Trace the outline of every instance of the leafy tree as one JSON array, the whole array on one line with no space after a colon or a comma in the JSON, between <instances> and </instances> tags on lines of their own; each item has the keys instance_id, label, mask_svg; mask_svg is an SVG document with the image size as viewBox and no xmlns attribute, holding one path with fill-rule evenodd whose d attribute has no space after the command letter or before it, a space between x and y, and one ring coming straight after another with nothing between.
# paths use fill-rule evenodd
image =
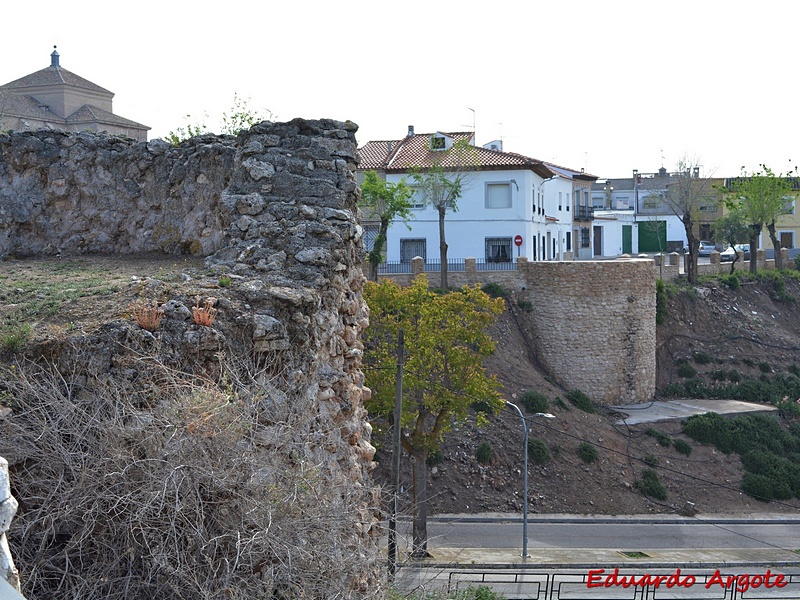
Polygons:
<instances>
[{"instance_id":1,"label":"leafy tree","mask_svg":"<svg viewBox=\"0 0 800 600\"><path fill-rule=\"evenodd\" d=\"M696 232L701 205L706 203L711 190L710 179L706 178L700 179L697 175L700 166L697 160L684 156L677 162L675 175L671 179L664 197L664 203L672 213L680 219L683 225L688 243L689 255L687 266L687 276L689 283L697 283L698 271L697 267L700 240Z\"/></svg>"},{"instance_id":2,"label":"leafy tree","mask_svg":"<svg viewBox=\"0 0 800 600\"><path fill-rule=\"evenodd\" d=\"M367 256L370 267L370 278L373 282L378 280L377 270L379 265L383 260L382 252L387 236L388 227L397 217L406 221L413 216L411 210L412 206L410 199L413 195L413 190L407 186L404 180L396 184L387 182L378 176L376 171L372 170L364 173L364 179L361 185L361 206L366 209L379 220L379 230L372 249Z\"/></svg>"},{"instance_id":3,"label":"leafy tree","mask_svg":"<svg viewBox=\"0 0 800 600\"><path fill-rule=\"evenodd\" d=\"M716 238L734 249L736 245L746 242L749 235L749 231L744 219L742 212L737 208L733 208L715 221L714 229ZM738 253L735 253L733 261L731 264L731 275L735 270L735 264L738 259Z\"/></svg>"},{"instance_id":4,"label":"leafy tree","mask_svg":"<svg viewBox=\"0 0 800 600\"><path fill-rule=\"evenodd\" d=\"M795 186L795 182L790 174L777 174L764 164L759 169L747 175L743 167L741 176L731 182L730 187L733 196L730 200L731 207L740 209L745 222L749 227L749 237L751 253L750 270L752 274L757 274L757 258L758 238L766 224L775 252L775 265L777 269L782 269L781 244L776 234L775 222L780 215L786 214L787 204ZM795 167L794 176L798 173Z\"/></svg>"},{"instance_id":5,"label":"leafy tree","mask_svg":"<svg viewBox=\"0 0 800 600\"><path fill-rule=\"evenodd\" d=\"M471 146L464 140L459 140L450 149L437 154L441 154L442 159L437 159L430 168L424 170L417 168L412 171L412 175L415 181L415 185L422 200L436 208L438 214L440 247L441 277L440 285L443 289L448 289L447 251L448 247L445 234L445 221L447 210L457 211L457 201L461 196L468 179L469 174L467 161Z\"/></svg>"},{"instance_id":6,"label":"leafy tree","mask_svg":"<svg viewBox=\"0 0 800 600\"><path fill-rule=\"evenodd\" d=\"M440 295L429 290L427 278L420 274L409 287L401 287L393 281L366 284L364 294L371 312L370 325L366 331L364 359L368 385L374 392L366 406L372 415L393 419L396 378L396 347L398 330L404 329L405 347L401 444L411 459L413 498L413 554L417 557L427 556L427 474L426 459L453 425L468 416L470 407L477 399L489 401L493 409L501 410L502 404L496 378L486 373L482 365L482 359L493 351L494 343L486 329L504 309L504 300L490 298L476 286Z\"/></svg>"}]
</instances>

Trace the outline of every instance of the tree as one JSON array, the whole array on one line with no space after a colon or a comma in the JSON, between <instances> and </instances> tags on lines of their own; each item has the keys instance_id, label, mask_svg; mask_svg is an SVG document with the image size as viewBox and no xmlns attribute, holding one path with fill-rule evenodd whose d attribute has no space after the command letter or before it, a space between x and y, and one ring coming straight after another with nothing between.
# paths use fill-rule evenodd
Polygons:
<instances>
[{"instance_id":1,"label":"tree","mask_svg":"<svg viewBox=\"0 0 800 600\"><path fill-rule=\"evenodd\" d=\"M741 211L737 209L732 209L715 221L714 228L716 238L722 241L729 246L735 249L736 245L747 241L749 233L748 227L744 221ZM738 259L738 253L735 251L733 260L731 264L731 273L735 272L735 264Z\"/></svg>"},{"instance_id":2,"label":"tree","mask_svg":"<svg viewBox=\"0 0 800 600\"><path fill-rule=\"evenodd\" d=\"M373 282L378 280L377 267L383 260L382 250L387 238L388 226L397 218L401 218L405 222L413 216L410 199L413 195L413 190L405 184L405 180L395 184L387 182L378 176L376 171L372 170L364 173L364 179L361 185L361 206L366 209L379 220L379 230L373 246L367 257L370 265L370 273L369 277Z\"/></svg>"},{"instance_id":3,"label":"tree","mask_svg":"<svg viewBox=\"0 0 800 600\"><path fill-rule=\"evenodd\" d=\"M796 184L797 169L795 167L794 176L790 173L786 175L774 173L770 168L763 164L759 170L747 174L743 167L741 176L730 182L730 190L733 196L730 200L730 206L741 211L744 220L749 227L751 256L750 263L750 273L757 274L757 257L758 239L766 224L775 252L775 268L782 269L781 243L776 233L775 220L787 212L787 203L791 201L791 196Z\"/></svg>"},{"instance_id":4,"label":"tree","mask_svg":"<svg viewBox=\"0 0 800 600\"><path fill-rule=\"evenodd\" d=\"M368 282L363 293L371 312L370 325L366 331L364 359L367 383L374 393L366 406L371 414L392 420L396 379L395 371L397 334L401 327L405 333L405 367L403 381L403 407L400 426L402 447L410 457L412 470L413 510L413 554L417 557L427 556L427 457L437 450L443 435L456 423L466 418L470 405L479 400L488 402L493 409L500 410L502 406L496 378L486 373L481 360L493 351L494 343L486 329L504 309L504 300L491 298L476 286L438 295L429 290L427 278L420 274L410 286L404 288L389 280L377 284Z\"/></svg>"},{"instance_id":5,"label":"tree","mask_svg":"<svg viewBox=\"0 0 800 600\"><path fill-rule=\"evenodd\" d=\"M459 140L448 150L441 152L441 159L435 160L432 166L426 170L414 169L412 173L419 195L425 203L434 206L438 212L439 228L441 275L441 288L448 289L447 251L448 247L445 234L445 219L448 208L453 211L457 211L457 201L461 196L468 177L468 167L466 159L469 153L470 145L464 140Z\"/></svg>"},{"instance_id":6,"label":"tree","mask_svg":"<svg viewBox=\"0 0 800 600\"><path fill-rule=\"evenodd\" d=\"M687 264L687 280L693 284L697 283L698 272L697 265L700 239L695 231L699 218L700 206L707 201L710 190L710 178L699 179L699 172L700 166L698 161L684 156L677 162L676 171L671 180L663 197L665 204L673 214L677 216L683 224L688 243L689 257Z\"/></svg>"}]
</instances>

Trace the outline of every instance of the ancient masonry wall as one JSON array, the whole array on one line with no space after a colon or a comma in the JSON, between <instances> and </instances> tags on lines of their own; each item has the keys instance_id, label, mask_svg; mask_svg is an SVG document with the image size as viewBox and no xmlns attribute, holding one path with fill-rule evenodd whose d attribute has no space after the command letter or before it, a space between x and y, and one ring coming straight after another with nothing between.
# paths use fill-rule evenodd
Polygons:
<instances>
[{"instance_id":1,"label":"ancient masonry wall","mask_svg":"<svg viewBox=\"0 0 800 600\"><path fill-rule=\"evenodd\" d=\"M533 310L526 315L539 361L564 387L580 389L595 401L604 404L628 404L651 400L655 390L656 366L655 279L651 260L632 259L615 261L577 262L546 262L528 263L522 272L525 282L521 297L532 303Z\"/></svg>"},{"instance_id":2,"label":"ancient masonry wall","mask_svg":"<svg viewBox=\"0 0 800 600\"><path fill-rule=\"evenodd\" d=\"M7 541L6 534L10 527L11 521L15 514L17 509L17 503L13 496L11 496L8 469L8 463L4 458L0 457L0 577L6 580L15 589L19 591L19 583L18 574L13 561Z\"/></svg>"},{"instance_id":3,"label":"ancient masonry wall","mask_svg":"<svg viewBox=\"0 0 800 600\"><path fill-rule=\"evenodd\" d=\"M595 402L612 405L645 402L651 400L655 392L656 366L655 282L659 274L658 264L647 258L624 258L609 261L529 262L523 257L516 261L516 270L476 271L474 259L467 259L465 270L448 272L449 286L497 283L512 294L515 304L527 303L528 311L516 311L518 322L530 341L540 365L565 388L582 390ZM392 280L407 286L424 268L422 259L413 259L411 274L391 275ZM431 285L439 285L439 273L427 273ZM670 268L677 270L677 263Z\"/></svg>"},{"instance_id":4,"label":"ancient masonry wall","mask_svg":"<svg viewBox=\"0 0 800 600\"><path fill-rule=\"evenodd\" d=\"M314 548L335 557L349 548L364 561L344 572L357 573L341 592L344 598L380 588L376 537L378 497L369 477L374 452L363 402L370 396L362 381L360 333L368 324L368 310L360 295L364 279L361 269L363 231L358 222L355 123L297 119L287 123L262 123L236 136L203 136L174 147L158 139L144 144L112 137L42 131L0 134L0 256L163 251L207 256L207 264L244 278L237 285L246 297L249 323L241 326L251 333L255 351L280 360L287 374L287 387L271 395L281 411L314 416L303 422L315 431L299 431L309 463L322 465L326 480L319 486L320 499L340 508L332 526L342 529L338 548ZM342 485L352 490L348 506L343 505Z\"/></svg>"}]
</instances>

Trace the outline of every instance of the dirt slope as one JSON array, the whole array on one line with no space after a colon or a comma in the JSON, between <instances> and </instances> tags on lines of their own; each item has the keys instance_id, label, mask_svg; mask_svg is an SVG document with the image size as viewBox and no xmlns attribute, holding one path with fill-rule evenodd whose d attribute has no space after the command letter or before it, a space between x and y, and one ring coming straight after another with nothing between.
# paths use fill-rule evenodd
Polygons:
<instances>
[{"instance_id":1,"label":"dirt slope","mask_svg":"<svg viewBox=\"0 0 800 600\"><path fill-rule=\"evenodd\" d=\"M532 419L532 435L542 438L552 457L545 465L530 465L530 512L619 514L676 512L691 501L701 513L745 513L755 511L790 511L800 507L797 501L763 504L739 492L742 470L738 456L727 456L710 447L700 445L681 434L680 422L668 422L628 427L617 424L619 415L603 409L594 414L559 407L552 399L563 398L565 391L552 384L538 369L516 319L506 311L494 329L499 348L486 366L502 380L506 399L517 400L525 390L539 390L551 398L550 409L556 419ZM775 372L800 363L800 307L797 303L774 300L775 290L769 282L743 285L737 292L719 284L708 284L670 296L668 319L658 330L658 389L679 379L676 361L704 351L715 358L709 365L693 364L709 383L712 369L734 369L757 378L761 374L760 363L768 363ZM506 409L481 430L473 422L459 426L444 441L442 462L431 470L431 513L521 512L522 502L523 429L518 415ZM646 498L633 485L654 458L658 463L657 471L668 495L664 502ZM693 447L690 457L661 446L649 430L687 441ZM585 441L598 448L598 461L588 465L577 456L577 449ZM480 465L474 454L482 441L490 442L494 457L488 465ZM380 438L382 463L375 476L380 480L387 480L390 453ZM787 281L787 292L800 298L800 285ZM408 487L411 478L405 473L402 479ZM407 490L405 508L409 507Z\"/></svg>"}]
</instances>

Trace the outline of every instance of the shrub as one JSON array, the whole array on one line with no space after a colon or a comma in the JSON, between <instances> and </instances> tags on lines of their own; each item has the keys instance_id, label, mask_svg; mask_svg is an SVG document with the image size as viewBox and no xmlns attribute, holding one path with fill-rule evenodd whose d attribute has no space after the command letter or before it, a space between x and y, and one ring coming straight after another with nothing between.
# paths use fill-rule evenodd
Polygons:
<instances>
[{"instance_id":1,"label":"shrub","mask_svg":"<svg viewBox=\"0 0 800 600\"><path fill-rule=\"evenodd\" d=\"M645 495L655 498L662 501L667 499L667 494L665 489L660 482L658 475L653 469L644 469L642 473L642 478L634 481L634 487Z\"/></svg>"},{"instance_id":2,"label":"shrub","mask_svg":"<svg viewBox=\"0 0 800 600\"><path fill-rule=\"evenodd\" d=\"M651 467L658 467L660 463L659 459L656 456L652 455L647 455L643 457L643 462L647 465Z\"/></svg>"},{"instance_id":3,"label":"shrub","mask_svg":"<svg viewBox=\"0 0 800 600\"><path fill-rule=\"evenodd\" d=\"M787 370L792 374L797 377L800 377L800 368L797 364L793 363L793 364L789 366ZM796 258L800 258L799 254Z\"/></svg>"},{"instance_id":4,"label":"shrub","mask_svg":"<svg viewBox=\"0 0 800 600\"><path fill-rule=\"evenodd\" d=\"M800 254L794 256L793 260L794 264L794 268L799 271L800 271Z\"/></svg>"},{"instance_id":5,"label":"shrub","mask_svg":"<svg viewBox=\"0 0 800 600\"><path fill-rule=\"evenodd\" d=\"M732 290L738 290L741 286L741 282L739 278L736 273L719 276L721 281L721 282Z\"/></svg>"},{"instance_id":6,"label":"shrub","mask_svg":"<svg viewBox=\"0 0 800 600\"><path fill-rule=\"evenodd\" d=\"M230 286L232 282L232 280L230 276L221 276L218 281L218 285L222 288L226 288Z\"/></svg>"},{"instance_id":7,"label":"shrub","mask_svg":"<svg viewBox=\"0 0 800 600\"><path fill-rule=\"evenodd\" d=\"M486 294L493 298L504 298L508 296L507 291L499 284L494 282L490 282L483 285L481 289Z\"/></svg>"},{"instance_id":8,"label":"shrub","mask_svg":"<svg viewBox=\"0 0 800 600\"><path fill-rule=\"evenodd\" d=\"M550 453L545 443L539 438L534 437L529 439L527 448L529 460L536 465L544 464L550 460Z\"/></svg>"},{"instance_id":9,"label":"shrub","mask_svg":"<svg viewBox=\"0 0 800 600\"><path fill-rule=\"evenodd\" d=\"M696 351L693 355L694 361L698 364L709 364L713 361L713 357L709 353L702 351Z\"/></svg>"},{"instance_id":10,"label":"shrub","mask_svg":"<svg viewBox=\"0 0 800 600\"><path fill-rule=\"evenodd\" d=\"M692 378L697 375L697 371L694 367L687 363L684 363L679 366L677 373L680 377L685 378Z\"/></svg>"},{"instance_id":11,"label":"shrub","mask_svg":"<svg viewBox=\"0 0 800 600\"><path fill-rule=\"evenodd\" d=\"M490 443L486 442L482 442L476 449L476 458L478 462L482 464L486 464L490 463L493 456L493 451Z\"/></svg>"},{"instance_id":12,"label":"shrub","mask_svg":"<svg viewBox=\"0 0 800 600\"><path fill-rule=\"evenodd\" d=\"M596 462L598 458L598 453L597 448L593 445L587 442L584 442L579 445L577 449L577 453L581 460L586 463L589 464Z\"/></svg>"},{"instance_id":13,"label":"shrub","mask_svg":"<svg viewBox=\"0 0 800 600\"><path fill-rule=\"evenodd\" d=\"M663 389L661 393L665 397L683 397L685 390L683 384L678 382L674 382L666 385Z\"/></svg>"},{"instance_id":14,"label":"shrub","mask_svg":"<svg viewBox=\"0 0 800 600\"><path fill-rule=\"evenodd\" d=\"M530 301L521 300L517 302L517 303L520 308L527 313L531 313L533 309L533 305Z\"/></svg>"},{"instance_id":15,"label":"shrub","mask_svg":"<svg viewBox=\"0 0 800 600\"><path fill-rule=\"evenodd\" d=\"M558 397L553 400L553 404L566 411L571 411L571 409L569 405L564 402L564 400L559 397Z\"/></svg>"},{"instance_id":16,"label":"shrub","mask_svg":"<svg viewBox=\"0 0 800 600\"><path fill-rule=\"evenodd\" d=\"M443 453L441 449L437 447L432 449L428 452L426 460L426 464L428 467L432 467L442 463L444 458Z\"/></svg>"},{"instance_id":17,"label":"shrub","mask_svg":"<svg viewBox=\"0 0 800 600\"><path fill-rule=\"evenodd\" d=\"M483 413L487 415L495 414L493 413L495 412L494 408L490 402L486 400L480 400L473 402L469 407L476 412Z\"/></svg>"},{"instance_id":18,"label":"shrub","mask_svg":"<svg viewBox=\"0 0 800 600\"><path fill-rule=\"evenodd\" d=\"M758 364L758 366L759 370L763 373L768 374L772 372L772 370L771 365L767 362L763 361Z\"/></svg>"},{"instance_id":19,"label":"shrub","mask_svg":"<svg viewBox=\"0 0 800 600\"><path fill-rule=\"evenodd\" d=\"M659 278L656 282L656 324L663 324L668 314L668 299L666 286L663 280Z\"/></svg>"},{"instance_id":20,"label":"shrub","mask_svg":"<svg viewBox=\"0 0 800 600\"><path fill-rule=\"evenodd\" d=\"M207 298L203 306L200 306L200 300L198 296L196 306L192 308L193 319L196 324L203 326L210 327L215 320L219 310L213 308L217 298Z\"/></svg>"},{"instance_id":21,"label":"shrub","mask_svg":"<svg viewBox=\"0 0 800 600\"><path fill-rule=\"evenodd\" d=\"M655 438L659 445L666 447L670 447L672 443L671 438L667 435L662 432L660 432L655 429L651 427L646 430L646 435L650 436Z\"/></svg>"},{"instance_id":22,"label":"shrub","mask_svg":"<svg viewBox=\"0 0 800 600\"><path fill-rule=\"evenodd\" d=\"M686 456L690 455L692 451L691 445L685 441L681 439L674 439L673 442L673 446L677 452Z\"/></svg>"},{"instance_id":23,"label":"shrub","mask_svg":"<svg viewBox=\"0 0 800 600\"><path fill-rule=\"evenodd\" d=\"M535 390L529 390L524 392L521 398L527 412L534 413L543 412L547 412L549 408L549 399L542 393Z\"/></svg>"},{"instance_id":24,"label":"shrub","mask_svg":"<svg viewBox=\"0 0 800 600\"><path fill-rule=\"evenodd\" d=\"M594 413L595 411L594 406L588 396L578 389L573 389L566 393L567 400L578 409L588 413Z\"/></svg>"},{"instance_id":25,"label":"shrub","mask_svg":"<svg viewBox=\"0 0 800 600\"><path fill-rule=\"evenodd\" d=\"M157 301L151 303L135 303L132 307L132 312L134 320L141 328L152 332L158 329L160 323L165 312L159 308Z\"/></svg>"}]
</instances>

